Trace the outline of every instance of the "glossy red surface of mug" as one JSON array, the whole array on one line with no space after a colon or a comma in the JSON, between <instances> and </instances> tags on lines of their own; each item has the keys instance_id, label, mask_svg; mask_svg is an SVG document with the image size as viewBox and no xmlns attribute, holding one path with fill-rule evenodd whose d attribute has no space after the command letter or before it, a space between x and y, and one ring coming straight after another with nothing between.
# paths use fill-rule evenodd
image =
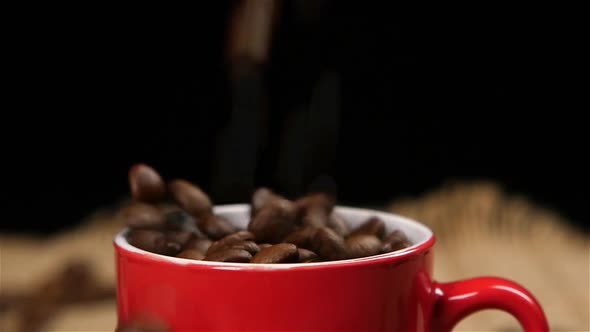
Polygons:
<instances>
[{"instance_id":1,"label":"glossy red surface of mug","mask_svg":"<svg viewBox=\"0 0 590 332\"><path fill-rule=\"evenodd\" d=\"M388 231L401 228L409 237L414 245L401 251L353 260L303 264L256 264L203 262L163 256L143 251L128 244L123 230L115 240L117 268L117 299L119 325L141 317L147 317L164 323L172 331L397 331L451 331L454 325L464 317L478 310L493 308L507 311L516 317L527 332L548 331L548 325L542 309L533 296L524 288L508 280L486 277L441 284L432 280L434 235L427 227L414 221L395 215L378 211L343 207L337 207L336 212L341 214L354 226L376 214L386 222ZM215 212L226 217L237 226L245 228L249 217L249 207L245 205L216 206Z\"/></svg>"}]
</instances>

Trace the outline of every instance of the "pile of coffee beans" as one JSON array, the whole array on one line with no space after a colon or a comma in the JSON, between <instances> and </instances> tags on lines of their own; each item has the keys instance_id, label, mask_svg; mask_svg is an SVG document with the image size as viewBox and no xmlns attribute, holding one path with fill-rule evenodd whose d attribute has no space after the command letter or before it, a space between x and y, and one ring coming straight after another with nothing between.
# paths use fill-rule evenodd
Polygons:
<instances>
[{"instance_id":1,"label":"pile of coffee beans","mask_svg":"<svg viewBox=\"0 0 590 332\"><path fill-rule=\"evenodd\" d=\"M292 202L267 188L257 189L252 195L250 220L246 229L238 229L222 217L214 214L210 198L197 186L185 180L177 179L165 182L155 169L145 164L137 164L129 170L129 181L133 202L121 211L130 229L128 240L133 246L158 254L196 260L224 262L257 263L306 263L341 260L371 256L403 249L411 245L404 233L399 230L387 234L384 222L376 216L370 218L355 229L350 229L342 216L333 211L336 202L335 198L325 193L311 193Z\"/></svg>"}]
</instances>

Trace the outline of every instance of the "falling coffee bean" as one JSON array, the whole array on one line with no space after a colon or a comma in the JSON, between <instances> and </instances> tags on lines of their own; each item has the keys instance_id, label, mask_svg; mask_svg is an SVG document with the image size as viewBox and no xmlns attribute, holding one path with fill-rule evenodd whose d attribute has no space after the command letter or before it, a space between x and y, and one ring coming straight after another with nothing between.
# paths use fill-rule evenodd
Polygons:
<instances>
[{"instance_id":1,"label":"falling coffee bean","mask_svg":"<svg viewBox=\"0 0 590 332\"><path fill-rule=\"evenodd\" d=\"M344 219L340 214L336 213L332 213L329 217L327 222L327 226L329 227L342 237L344 237L348 236L350 232L350 228Z\"/></svg>"},{"instance_id":2,"label":"falling coffee bean","mask_svg":"<svg viewBox=\"0 0 590 332\"><path fill-rule=\"evenodd\" d=\"M193 235L191 232L185 231L167 231L166 233L165 231L166 239L171 242L177 243L181 246L179 247L183 247L186 245Z\"/></svg>"},{"instance_id":3,"label":"falling coffee bean","mask_svg":"<svg viewBox=\"0 0 590 332\"><path fill-rule=\"evenodd\" d=\"M130 169L129 174L129 183L132 196L134 200L149 203L154 203L163 200L166 194L166 188L164 182L159 174L150 166L143 164L137 164Z\"/></svg>"},{"instance_id":4,"label":"falling coffee bean","mask_svg":"<svg viewBox=\"0 0 590 332\"><path fill-rule=\"evenodd\" d=\"M164 255L175 255L180 251L181 247L179 244L169 241L163 233L158 231L150 230L136 229L138 230L132 230L129 235L129 243L138 248L151 252Z\"/></svg>"},{"instance_id":5,"label":"falling coffee bean","mask_svg":"<svg viewBox=\"0 0 590 332\"><path fill-rule=\"evenodd\" d=\"M347 258L347 251L344 239L335 232L329 228L324 227L319 229L315 234L313 239L313 243L314 251L321 257L327 260L341 260Z\"/></svg>"},{"instance_id":6,"label":"falling coffee bean","mask_svg":"<svg viewBox=\"0 0 590 332\"><path fill-rule=\"evenodd\" d=\"M267 205L258 212L251 221L248 226L248 230L253 233L258 241L274 244L281 242L285 237L295 229L295 220L296 216L294 206L292 203L286 200L276 200Z\"/></svg>"},{"instance_id":7,"label":"falling coffee bean","mask_svg":"<svg viewBox=\"0 0 590 332\"><path fill-rule=\"evenodd\" d=\"M367 234L357 234L351 236L347 238L345 242L348 249L349 258L357 258L371 256L376 255L380 253L382 249L382 244L380 240L376 236Z\"/></svg>"},{"instance_id":8,"label":"falling coffee bean","mask_svg":"<svg viewBox=\"0 0 590 332\"><path fill-rule=\"evenodd\" d=\"M236 228L230 224L227 220L219 216L213 215L200 219L198 219L197 224L199 230L209 237L214 240L218 240L222 238L235 232Z\"/></svg>"},{"instance_id":9,"label":"falling coffee bean","mask_svg":"<svg viewBox=\"0 0 590 332\"><path fill-rule=\"evenodd\" d=\"M203 253L197 250L193 249L185 249L177 255L177 257L182 258L190 259L195 260L202 260L205 256Z\"/></svg>"},{"instance_id":10,"label":"falling coffee bean","mask_svg":"<svg viewBox=\"0 0 590 332\"><path fill-rule=\"evenodd\" d=\"M351 233L350 236L361 234L365 234L374 235L379 238L383 238L385 231L385 223L380 218L376 217L371 217L358 228Z\"/></svg>"},{"instance_id":11,"label":"falling coffee bean","mask_svg":"<svg viewBox=\"0 0 590 332\"><path fill-rule=\"evenodd\" d=\"M267 248L261 250L252 258L251 263L293 263L298 261L298 251L296 246L292 244L284 243L280 243Z\"/></svg>"},{"instance_id":12,"label":"falling coffee bean","mask_svg":"<svg viewBox=\"0 0 590 332\"><path fill-rule=\"evenodd\" d=\"M319 209L323 210L326 215L331 214L336 202L335 197L331 195L324 193L311 193L295 201L296 207L300 214L300 215L304 215L311 209Z\"/></svg>"},{"instance_id":13,"label":"falling coffee bean","mask_svg":"<svg viewBox=\"0 0 590 332\"><path fill-rule=\"evenodd\" d=\"M312 251L305 249L301 248L297 248L299 258L299 262L306 262L318 258L318 255Z\"/></svg>"},{"instance_id":14,"label":"falling coffee bean","mask_svg":"<svg viewBox=\"0 0 590 332\"><path fill-rule=\"evenodd\" d=\"M226 250L220 250L212 253L206 256L203 260L206 261L229 262L247 263L252 259L252 255L248 251L241 249L236 249L230 248Z\"/></svg>"},{"instance_id":15,"label":"falling coffee bean","mask_svg":"<svg viewBox=\"0 0 590 332\"><path fill-rule=\"evenodd\" d=\"M186 212L182 210L172 210L164 213L164 217L166 228L170 230L187 231L195 231L196 227L195 219Z\"/></svg>"},{"instance_id":16,"label":"falling coffee bean","mask_svg":"<svg viewBox=\"0 0 590 332\"><path fill-rule=\"evenodd\" d=\"M302 225L307 226L312 226L317 228L326 226L328 222L329 216L323 208L317 207L312 207L307 210L302 219Z\"/></svg>"},{"instance_id":17,"label":"falling coffee bean","mask_svg":"<svg viewBox=\"0 0 590 332\"><path fill-rule=\"evenodd\" d=\"M277 199L283 199L267 188L263 187L258 189L252 194L251 211L251 217L257 214L257 212L265 206L270 202Z\"/></svg>"},{"instance_id":18,"label":"falling coffee bean","mask_svg":"<svg viewBox=\"0 0 590 332\"><path fill-rule=\"evenodd\" d=\"M184 247L185 250L195 250L200 252L204 255L205 254L212 243L212 241L206 238L202 238L194 237L188 241Z\"/></svg>"},{"instance_id":19,"label":"falling coffee bean","mask_svg":"<svg viewBox=\"0 0 590 332\"><path fill-rule=\"evenodd\" d=\"M287 236L283 242L287 243L291 243L295 245L299 248L314 249L313 239L318 228L311 226L306 226L293 232Z\"/></svg>"},{"instance_id":20,"label":"falling coffee bean","mask_svg":"<svg viewBox=\"0 0 590 332\"><path fill-rule=\"evenodd\" d=\"M228 235L219 240L214 242L208 249L207 254L209 254L219 249L238 242L246 241L250 240L254 240L254 234L248 231L238 231L238 232Z\"/></svg>"},{"instance_id":21,"label":"falling coffee bean","mask_svg":"<svg viewBox=\"0 0 590 332\"><path fill-rule=\"evenodd\" d=\"M173 197L180 207L196 218L212 215L212 203L209 197L197 186L185 180L177 179L169 183L168 187Z\"/></svg>"},{"instance_id":22,"label":"falling coffee bean","mask_svg":"<svg viewBox=\"0 0 590 332\"><path fill-rule=\"evenodd\" d=\"M145 203L137 202L125 207L121 212L122 217L126 223L130 228L155 229L163 229L165 220L164 217L160 211L154 207L150 205Z\"/></svg>"},{"instance_id":23,"label":"falling coffee bean","mask_svg":"<svg viewBox=\"0 0 590 332\"><path fill-rule=\"evenodd\" d=\"M388 235L383 241L382 252L386 253L387 252L391 252L403 249L412 245L404 233L400 230L395 230Z\"/></svg>"}]
</instances>

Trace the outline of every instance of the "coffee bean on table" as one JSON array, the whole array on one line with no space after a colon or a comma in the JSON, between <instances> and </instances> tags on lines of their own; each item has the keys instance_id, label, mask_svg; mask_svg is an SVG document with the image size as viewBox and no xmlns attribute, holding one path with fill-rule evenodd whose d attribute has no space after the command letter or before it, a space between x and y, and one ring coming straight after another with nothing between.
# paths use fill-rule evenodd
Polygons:
<instances>
[{"instance_id":1,"label":"coffee bean on table","mask_svg":"<svg viewBox=\"0 0 590 332\"><path fill-rule=\"evenodd\" d=\"M164 182L159 174L150 166L143 164L138 164L130 168L129 175L128 174L131 193L134 200L149 203L154 203L163 200L166 195L166 188Z\"/></svg>"},{"instance_id":2,"label":"coffee bean on table","mask_svg":"<svg viewBox=\"0 0 590 332\"><path fill-rule=\"evenodd\" d=\"M295 229L296 211L293 204L286 200L281 199L272 202L265 206L253 217L248 226L248 230L253 233L258 241L274 244L281 242L285 237Z\"/></svg>"},{"instance_id":3,"label":"coffee bean on table","mask_svg":"<svg viewBox=\"0 0 590 332\"><path fill-rule=\"evenodd\" d=\"M236 249L230 248L226 250L219 250L208 255L202 260L207 261L228 262L232 262L247 263L252 259L252 255L248 251L241 249Z\"/></svg>"},{"instance_id":4,"label":"coffee bean on table","mask_svg":"<svg viewBox=\"0 0 590 332\"><path fill-rule=\"evenodd\" d=\"M165 218L159 210L151 205L145 203L137 202L127 206L121 210L121 215L127 225L132 228L153 229L162 229L165 224Z\"/></svg>"},{"instance_id":5,"label":"coffee bean on table","mask_svg":"<svg viewBox=\"0 0 590 332\"><path fill-rule=\"evenodd\" d=\"M210 215L203 218L198 219L197 222L198 229L213 240L218 240L237 231L236 228L226 220L220 216L214 215Z\"/></svg>"},{"instance_id":6,"label":"coffee bean on table","mask_svg":"<svg viewBox=\"0 0 590 332\"><path fill-rule=\"evenodd\" d=\"M318 258L318 255L312 251L305 249L301 248L297 248L299 258L299 262L307 262Z\"/></svg>"},{"instance_id":7,"label":"coffee bean on table","mask_svg":"<svg viewBox=\"0 0 590 332\"><path fill-rule=\"evenodd\" d=\"M209 197L197 186L185 180L177 179L169 182L168 188L172 196L182 209L186 211L193 216L197 218L211 215L213 214L212 207L212 203Z\"/></svg>"},{"instance_id":8,"label":"coffee bean on table","mask_svg":"<svg viewBox=\"0 0 590 332\"><path fill-rule=\"evenodd\" d=\"M313 239L313 243L314 251L322 258L329 261L346 259L348 255L346 246L343 238L331 229L326 227L321 227L315 234Z\"/></svg>"},{"instance_id":9,"label":"coffee bean on table","mask_svg":"<svg viewBox=\"0 0 590 332\"><path fill-rule=\"evenodd\" d=\"M348 249L349 258L357 258L371 256L376 255L381 253L382 248L382 244L379 238L373 235L365 234L357 234L351 236L347 238L345 242Z\"/></svg>"},{"instance_id":10,"label":"coffee bean on table","mask_svg":"<svg viewBox=\"0 0 590 332\"><path fill-rule=\"evenodd\" d=\"M327 222L327 226L329 227L341 236L344 237L348 236L350 232L350 228L344 219L340 214L333 212L329 217Z\"/></svg>"},{"instance_id":11,"label":"coffee bean on table","mask_svg":"<svg viewBox=\"0 0 590 332\"><path fill-rule=\"evenodd\" d=\"M197 260L202 260L205 256L202 252L194 249L185 249L177 255L177 257L182 258Z\"/></svg>"},{"instance_id":12,"label":"coffee bean on table","mask_svg":"<svg viewBox=\"0 0 590 332\"><path fill-rule=\"evenodd\" d=\"M211 253L223 247L230 245L234 243L251 240L254 240L254 234L248 231L239 231L228 235L219 240L214 242L208 249L207 254Z\"/></svg>"},{"instance_id":13,"label":"coffee bean on table","mask_svg":"<svg viewBox=\"0 0 590 332\"><path fill-rule=\"evenodd\" d=\"M287 243L280 243L261 250L252 258L251 263L293 263L297 262L299 258L298 253L297 247L295 245Z\"/></svg>"},{"instance_id":14,"label":"coffee bean on table","mask_svg":"<svg viewBox=\"0 0 590 332\"><path fill-rule=\"evenodd\" d=\"M360 234L365 234L374 235L379 238L383 238L385 231L385 223L380 218L376 217L371 217L366 221L359 227L357 229L353 230L350 236Z\"/></svg>"},{"instance_id":15,"label":"coffee bean on table","mask_svg":"<svg viewBox=\"0 0 590 332\"><path fill-rule=\"evenodd\" d=\"M384 239L382 247L382 252L391 252L403 249L412 246L406 235L400 230L396 230L392 232Z\"/></svg>"},{"instance_id":16,"label":"coffee bean on table","mask_svg":"<svg viewBox=\"0 0 590 332\"><path fill-rule=\"evenodd\" d=\"M318 228L311 226L305 226L293 232L287 236L283 242L287 243L291 243L295 245L299 248L303 248L312 250L314 248L313 239Z\"/></svg>"}]
</instances>

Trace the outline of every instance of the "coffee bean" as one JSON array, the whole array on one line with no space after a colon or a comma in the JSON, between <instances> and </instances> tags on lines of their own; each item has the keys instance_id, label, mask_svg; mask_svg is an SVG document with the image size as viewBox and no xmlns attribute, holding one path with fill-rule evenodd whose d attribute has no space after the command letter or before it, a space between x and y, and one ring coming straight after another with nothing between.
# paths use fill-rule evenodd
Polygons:
<instances>
[{"instance_id":1,"label":"coffee bean","mask_svg":"<svg viewBox=\"0 0 590 332\"><path fill-rule=\"evenodd\" d=\"M283 242L288 243L294 244L299 248L312 249L314 248L313 239L318 228L311 226L306 226L293 232L287 236Z\"/></svg>"},{"instance_id":2,"label":"coffee bean","mask_svg":"<svg viewBox=\"0 0 590 332\"><path fill-rule=\"evenodd\" d=\"M207 254L209 254L219 249L235 243L250 240L254 240L254 236L251 232L247 231L238 231L238 232L228 235L219 240L214 242L208 249Z\"/></svg>"},{"instance_id":3,"label":"coffee bean","mask_svg":"<svg viewBox=\"0 0 590 332\"><path fill-rule=\"evenodd\" d=\"M236 228L226 220L220 216L212 215L208 216L197 220L198 229L210 238L214 240L218 240L237 231Z\"/></svg>"},{"instance_id":4,"label":"coffee bean","mask_svg":"<svg viewBox=\"0 0 590 332\"><path fill-rule=\"evenodd\" d=\"M361 234L365 234L374 235L381 239L385 233L385 224L380 218L376 217L371 217L358 228L351 233L350 236Z\"/></svg>"},{"instance_id":5,"label":"coffee bean","mask_svg":"<svg viewBox=\"0 0 590 332\"><path fill-rule=\"evenodd\" d=\"M253 255L257 254L260 250L259 246L254 242L252 241L240 241L242 242L238 242L227 245L217 250L223 250L231 248L232 249L240 249L248 251L249 253Z\"/></svg>"},{"instance_id":6,"label":"coffee bean","mask_svg":"<svg viewBox=\"0 0 590 332\"><path fill-rule=\"evenodd\" d=\"M329 216L323 208L319 207L310 207L303 216L302 221L302 225L307 226L311 226L319 228L319 227L323 227L327 225Z\"/></svg>"},{"instance_id":7,"label":"coffee bean","mask_svg":"<svg viewBox=\"0 0 590 332\"><path fill-rule=\"evenodd\" d=\"M196 224L195 219L186 212L182 210L172 210L164 213L164 217L166 228L170 230L187 231L194 231L196 228Z\"/></svg>"},{"instance_id":8,"label":"coffee bean","mask_svg":"<svg viewBox=\"0 0 590 332\"><path fill-rule=\"evenodd\" d=\"M186 245L193 235L191 232L185 231L165 231L166 239L171 242L178 243L182 248Z\"/></svg>"},{"instance_id":9,"label":"coffee bean","mask_svg":"<svg viewBox=\"0 0 590 332\"><path fill-rule=\"evenodd\" d=\"M205 256L202 252L197 250L191 249L185 249L177 255L177 257L182 258L197 260L202 260Z\"/></svg>"},{"instance_id":10,"label":"coffee bean","mask_svg":"<svg viewBox=\"0 0 590 332\"><path fill-rule=\"evenodd\" d=\"M128 240L130 244L138 248L158 254L167 255L176 255L181 249L180 244L169 241L163 233L158 231L138 229L130 232Z\"/></svg>"},{"instance_id":11,"label":"coffee bean","mask_svg":"<svg viewBox=\"0 0 590 332\"><path fill-rule=\"evenodd\" d=\"M350 232L350 228L341 215L336 213L332 213L328 219L327 224L328 228L329 227L342 237L344 237L348 236Z\"/></svg>"},{"instance_id":12,"label":"coffee bean","mask_svg":"<svg viewBox=\"0 0 590 332\"><path fill-rule=\"evenodd\" d=\"M412 245L404 233L400 230L395 230L388 235L383 241L382 252L386 253L387 252L391 252L403 249Z\"/></svg>"},{"instance_id":13,"label":"coffee bean","mask_svg":"<svg viewBox=\"0 0 590 332\"><path fill-rule=\"evenodd\" d=\"M357 258L371 256L376 255L380 253L382 249L382 244L380 240L376 236L367 234L359 234L348 237L345 242L348 249L349 258Z\"/></svg>"},{"instance_id":14,"label":"coffee bean","mask_svg":"<svg viewBox=\"0 0 590 332\"><path fill-rule=\"evenodd\" d=\"M311 193L295 201L296 208L297 208L301 215L305 215L308 210L312 208L318 208L324 211L327 215L331 214L336 202L335 197L331 195L324 193Z\"/></svg>"},{"instance_id":15,"label":"coffee bean","mask_svg":"<svg viewBox=\"0 0 590 332\"><path fill-rule=\"evenodd\" d=\"M192 237L187 243L184 247L185 250L195 250L205 254L211 245L212 241L208 239L204 238Z\"/></svg>"},{"instance_id":16,"label":"coffee bean","mask_svg":"<svg viewBox=\"0 0 590 332\"><path fill-rule=\"evenodd\" d=\"M253 233L258 241L274 244L281 242L285 237L295 229L295 222L296 212L292 203L286 200L276 200L263 207L254 217L250 222L248 226L248 230Z\"/></svg>"},{"instance_id":17,"label":"coffee bean","mask_svg":"<svg viewBox=\"0 0 590 332\"><path fill-rule=\"evenodd\" d=\"M148 204L144 203L137 202L125 207L121 212L121 216L125 221L127 225L132 228L153 229L163 229L165 220L161 212L156 208Z\"/></svg>"},{"instance_id":18,"label":"coffee bean","mask_svg":"<svg viewBox=\"0 0 590 332\"><path fill-rule=\"evenodd\" d=\"M197 186L185 180L178 179L170 182L168 187L173 197L180 207L196 218L201 218L212 215L212 203L209 197Z\"/></svg>"},{"instance_id":19,"label":"coffee bean","mask_svg":"<svg viewBox=\"0 0 590 332\"><path fill-rule=\"evenodd\" d=\"M280 243L267 248L261 250L252 258L251 263L293 263L298 261L298 253L296 245L285 243Z\"/></svg>"},{"instance_id":20,"label":"coffee bean","mask_svg":"<svg viewBox=\"0 0 590 332\"><path fill-rule=\"evenodd\" d=\"M313 244L314 250L320 257L330 261L335 260L341 260L347 258L347 251L344 239L335 232L329 228L325 227L319 229L315 234L313 240Z\"/></svg>"},{"instance_id":21,"label":"coffee bean","mask_svg":"<svg viewBox=\"0 0 590 332\"><path fill-rule=\"evenodd\" d=\"M269 189L264 187L258 189L252 194L251 211L251 218L261 209L266 205L273 200L278 199L282 199Z\"/></svg>"},{"instance_id":22,"label":"coffee bean","mask_svg":"<svg viewBox=\"0 0 590 332\"><path fill-rule=\"evenodd\" d=\"M312 251L305 249L301 248L297 248L299 258L299 262L304 262L312 260L318 258L317 254Z\"/></svg>"},{"instance_id":23,"label":"coffee bean","mask_svg":"<svg viewBox=\"0 0 590 332\"><path fill-rule=\"evenodd\" d=\"M129 175L128 174L130 188L133 199L139 201L149 203L154 203L163 200L166 194L166 190L165 185L160 175L150 166L143 164L138 164L130 168Z\"/></svg>"},{"instance_id":24,"label":"coffee bean","mask_svg":"<svg viewBox=\"0 0 590 332\"><path fill-rule=\"evenodd\" d=\"M231 262L235 262L246 263L252 259L252 255L248 251L241 249L236 249L230 248L226 250L220 250L212 253L206 256L203 260L206 261Z\"/></svg>"},{"instance_id":25,"label":"coffee bean","mask_svg":"<svg viewBox=\"0 0 590 332\"><path fill-rule=\"evenodd\" d=\"M260 250L265 249L263 248L267 248L271 246L272 246L272 244L264 243L262 244L260 244L258 245Z\"/></svg>"}]
</instances>

